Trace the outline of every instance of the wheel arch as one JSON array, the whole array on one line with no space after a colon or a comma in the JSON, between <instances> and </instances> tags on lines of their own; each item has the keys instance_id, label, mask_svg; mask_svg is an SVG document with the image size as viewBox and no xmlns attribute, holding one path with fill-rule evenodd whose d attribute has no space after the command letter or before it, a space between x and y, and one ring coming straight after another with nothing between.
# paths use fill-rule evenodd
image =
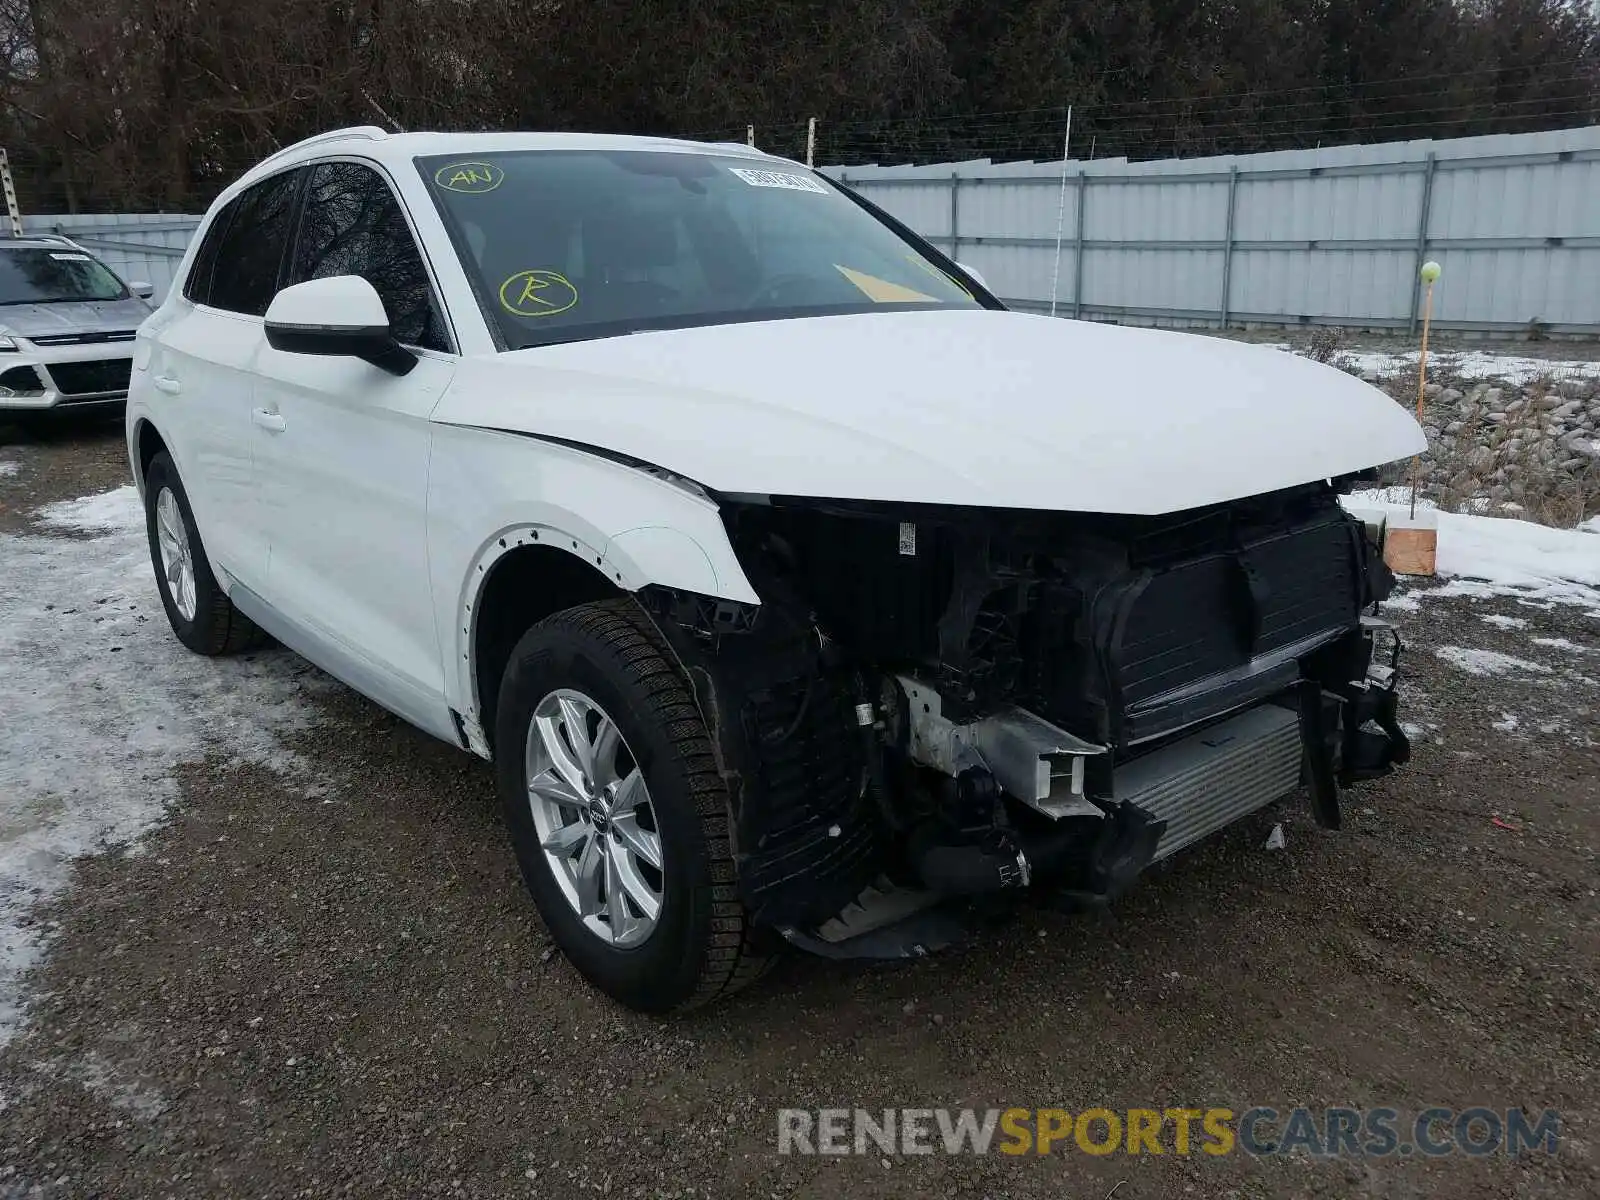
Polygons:
<instances>
[{"instance_id":1,"label":"wheel arch","mask_svg":"<svg viewBox=\"0 0 1600 1200\"><path fill-rule=\"evenodd\" d=\"M470 743L474 732L481 735L484 748L491 754L500 687L514 646L529 628L553 614L576 605L616 597L626 592L618 579L605 573L602 555L583 542L550 529L528 526L507 531L493 541L474 566L471 593L464 603L459 631L474 710L472 716L476 729L467 731Z\"/></svg>"},{"instance_id":2,"label":"wheel arch","mask_svg":"<svg viewBox=\"0 0 1600 1200\"><path fill-rule=\"evenodd\" d=\"M471 566L455 631L472 710L463 724L469 747L490 755L499 690L512 649L523 634L537 622L572 606L634 594L653 584L718 599L759 602L742 573L738 581L723 582L711 557L695 538L672 526L641 525L607 538L579 535L546 525L530 523L504 529L485 544Z\"/></svg>"},{"instance_id":3,"label":"wheel arch","mask_svg":"<svg viewBox=\"0 0 1600 1200\"><path fill-rule=\"evenodd\" d=\"M133 462L136 482L142 494L145 480L151 463L156 455L164 451L171 453L165 439L150 418L142 416L135 421L132 439Z\"/></svg>"},{"instance_id":4,"label":"wheel arch","mask_svg":"<svg viewBox=\"0 0 1600 1200\"><path fill-rule=\"evenodd\" d=\"M526 628L563 608L656 587L756 605L760 602L733 548L716 500L691 484L588 449L505 431L436 423L429 480L430 561L436 595L441 649L452 663L450 688L465 743L476 753L491 758L489 742L505 657Z\"/></svg>"}]
</instances>

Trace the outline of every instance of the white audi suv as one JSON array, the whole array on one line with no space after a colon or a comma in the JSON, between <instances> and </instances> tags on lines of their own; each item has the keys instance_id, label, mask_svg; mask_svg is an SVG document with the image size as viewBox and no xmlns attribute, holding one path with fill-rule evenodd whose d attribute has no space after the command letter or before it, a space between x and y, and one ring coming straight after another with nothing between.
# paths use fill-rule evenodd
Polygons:
<instances>
[{"instance_id":1,"label":"white audi suv","mask_svg":"<svg viewBox=\"0 0 1600 1200\"><path fill-rule=\"evenodd\" d=\"M1108 904L1148 866L1251 811L1302 789L1319 821L1338 826L1342 790L1406 759L1396 708L1398 640L1373 611L1392 581L1364 527L1339 506L1342 489L1424 446L1416 421L1381 392L1335 369L1263 347L1011 312L981 279L863 199L803 166L740 146L575 134L389 134L370 128L332 132L277 152L220 195L134 347L126 429L161 594L176 637L203 655L242 650L269 635L428 733L493 762L510 838L531 895L564 954L599 988L631 1006L660 1012L706 1001L747 981L784 945L836 958L916 956L982 932L971 919L1028 892L1077 908Z\"/></svg>"}]
</instances>

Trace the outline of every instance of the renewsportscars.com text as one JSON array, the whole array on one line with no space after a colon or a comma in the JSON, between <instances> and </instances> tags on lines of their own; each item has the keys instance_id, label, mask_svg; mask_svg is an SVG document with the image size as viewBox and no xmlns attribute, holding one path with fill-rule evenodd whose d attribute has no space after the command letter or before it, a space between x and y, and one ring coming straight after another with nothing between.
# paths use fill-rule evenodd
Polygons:
<instances>
[{"instance_id":1,"label":"renewsportscars.com text","mask_svg":"<svg viewBox=\"0 0 1600 1200\"><path fill-rule=\"evenodd\" d=\"M1098 1106L1075 1112L1060 1108L956 1109L781 1109L777 1119L778 1152L785 1155L1000 1154L1019 1156L1057 1153L1225 1156L1240 1153L1262 1158L1299 1152L1318 1157L1388 1157L1556 1153L1559 1137L1560 1113L1547 1109L1532 1117L1521 1109L1428 1107L1412 1113L1385 1107L1367 1109L1252 1106L1246 1109L1185 1107L1113 1109Z\"/></svg>"}]
</instances>

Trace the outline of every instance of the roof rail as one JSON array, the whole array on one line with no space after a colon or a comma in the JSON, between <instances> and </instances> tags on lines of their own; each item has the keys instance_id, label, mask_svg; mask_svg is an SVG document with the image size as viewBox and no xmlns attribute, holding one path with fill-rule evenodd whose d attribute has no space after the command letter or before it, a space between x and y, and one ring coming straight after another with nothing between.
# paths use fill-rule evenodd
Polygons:
<instances>
[{"instance_id":1,"label":"roof rail","mask_svg":"<svg viewBox=\"0 0 1600 1200\"><path fill-rule=\"evenodd\" d=\"M37 242L60 245L77 250L83 250L81 246L68 235L58 232L25 232L19 235L5 240Z\"/></svg>"},{"instance_id":2,"label":"roof rail","mask_svg":"<svg viewBox=\"0 0 1600 1200\"><path fill-rule=\"evenodd\" d=\"M343 128L329 131L309 137L280 149L263 160L263 164L272 162L294 151L323 142L356 139L374 141L385 140L390 134L379 126L369 125Z\"/></svg>"}]
</instances>

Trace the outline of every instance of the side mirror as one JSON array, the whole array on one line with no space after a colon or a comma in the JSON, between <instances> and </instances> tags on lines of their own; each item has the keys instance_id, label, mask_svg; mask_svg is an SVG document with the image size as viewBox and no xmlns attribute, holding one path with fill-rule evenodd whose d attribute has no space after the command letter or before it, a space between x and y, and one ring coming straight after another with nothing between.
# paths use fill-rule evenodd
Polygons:
<instances>
[{"instance_id":1,"label":"side mirror","mask_svg":"<svg viewBox=\"0 0 1600 1200\"><path fill-rule=\"evenodd\" d=\"M982 274L974 268L958 261L956 264L960 269L964 273L985 290L989 290L988 284Z\"/></svg>"},{"instance_id":2,"label":"side mirror","mask_svg":"<svg viewBox=\"0 0 1600 1200\"><path fill-rule=\"evenodd\" d=\"M145 299L152 298L154 291L154 286L151 282L138 281L128 283L129 290L134 296Z\"/></svg>"},{"instance_id":3,"label":"side mirror","mask_svg":"<svg viewBox=\"0 0 1600 1200\"><path fill-rule=\"evenodd\" d=\"M276 293L265 315L265 334L270 346L283 352L359 358L397 376L405 376L416 364L416 356L395 340L381 299L371 284L357 275L326 277L293 285Z\"/></svg>"}]
</instances>

